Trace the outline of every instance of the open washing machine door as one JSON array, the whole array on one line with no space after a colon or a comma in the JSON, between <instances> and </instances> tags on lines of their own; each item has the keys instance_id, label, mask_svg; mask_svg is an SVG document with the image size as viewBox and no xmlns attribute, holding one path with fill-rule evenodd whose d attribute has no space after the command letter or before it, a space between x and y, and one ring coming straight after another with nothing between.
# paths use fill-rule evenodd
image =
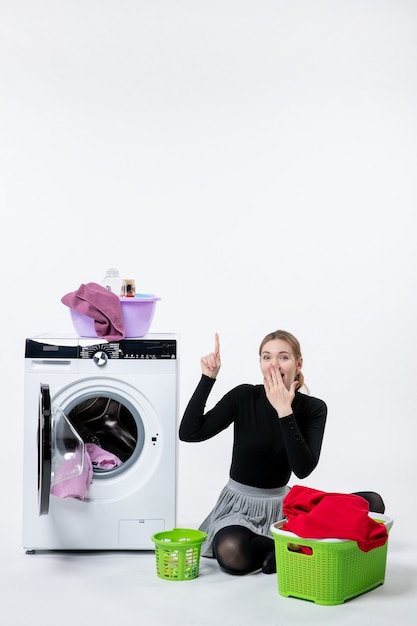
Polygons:
<instances>
[{"instance_id":1,"label":"open washing machine door","mask_svg":"<svg viewBox=\"0 0 417 626\"><path fill-rule=\"evenodd\" d=\"M81 475L84 469L85 449L83 441L60 408L51 404L49 385L41 384L39 400L38 447L38 493L39 515L48 515L51 490L54 485L62 481L74 478Z\"/></svg>"}]
</instances>

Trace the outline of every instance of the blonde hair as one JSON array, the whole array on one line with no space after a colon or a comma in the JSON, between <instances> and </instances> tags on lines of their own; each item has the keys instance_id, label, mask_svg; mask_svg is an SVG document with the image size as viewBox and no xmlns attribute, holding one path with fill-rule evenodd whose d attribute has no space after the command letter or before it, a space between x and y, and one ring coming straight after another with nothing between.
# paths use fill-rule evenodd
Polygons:
<instances>
[{"instance_id":1,"label":"blonde hair","mask_svg":"<svg viewBox=\"0 0 417 626\"><path fill-rule=\"evenodd\" d=\"M277 330L272 332L265 336L260 345L259 352L259 356L261 356L262 350L265 344L270 341L278 339L287 342L290 346L293 354L296 360L302 358L301 347L299 342L296 337L287 331L281 330ZM297 384L296 390L300 390L304 386L308 393L309 390L304 380L304 376L301 370L296 376Z\"/></svg>"}]
</instances>

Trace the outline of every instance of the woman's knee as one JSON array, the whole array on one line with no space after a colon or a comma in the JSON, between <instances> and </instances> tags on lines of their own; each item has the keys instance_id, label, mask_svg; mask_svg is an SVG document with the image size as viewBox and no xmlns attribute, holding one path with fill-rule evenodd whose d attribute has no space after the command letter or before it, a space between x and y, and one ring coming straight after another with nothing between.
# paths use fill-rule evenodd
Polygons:
<instances>
[{"instance_id":1,"label":"woman's knee","mask_svg":"<svg viewBox=\"0 0 417 626\"><path fill-rule=\"evenodd\" d=\"M240 527L231 526L222 529L216 533L213 542L213 549L214 555L222 569L231 574L242 575L252 571L252 563L251 552L249 548L249 539L247 529L241 529Z\"/></svg>"}]
</instances>

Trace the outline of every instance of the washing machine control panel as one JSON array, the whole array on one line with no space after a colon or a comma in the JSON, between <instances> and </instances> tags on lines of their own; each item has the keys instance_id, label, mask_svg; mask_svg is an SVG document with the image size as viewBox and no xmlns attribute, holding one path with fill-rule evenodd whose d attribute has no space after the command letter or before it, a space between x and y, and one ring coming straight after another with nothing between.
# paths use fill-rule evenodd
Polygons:
<instances>
[{"instance_id":1,"label":"washing machine control panel","mask_svg":"<svg viewBox=\"0 0 417 626\"><path fill-rule=\"evenodd\" d=\"M107 344L100 344L92 346L81 347L80 358L91 359L99 366L105 365L109 359L130 360L153 360L157 359L170 360L176 358L176 341L172 340L167 341L155 340L122 340L118 342L110 342Z\"/></svg>"},{"instance_id":2,"label":"washing machine control panel","mask_svg":"<svg viewBox=\"0 0 417 626\"><path fill-rule=\"evenodd\" d=\"M99 366L103 366L110 360L172 360L177 358L177 339L141 339L126 339L114 342L93 343L89 341L77 340L60 345L59 340L45 340L27 339L25 356L33 358L66 359L91 359Z\"/></svg>"},{"instance_id":3,"label":"washing machine control panel","mask_svg":"<svg viewBox=\"0 0 417 626\"><path fill-rule=\"evenodd\" d=\"M119 349L118 344L110 343L108 344L102 344L86 346L81 346L79 358L84 359L92 359L96 365L101 366L105 365L109 359L119 359Z\"/></svg>"}]
</instances>

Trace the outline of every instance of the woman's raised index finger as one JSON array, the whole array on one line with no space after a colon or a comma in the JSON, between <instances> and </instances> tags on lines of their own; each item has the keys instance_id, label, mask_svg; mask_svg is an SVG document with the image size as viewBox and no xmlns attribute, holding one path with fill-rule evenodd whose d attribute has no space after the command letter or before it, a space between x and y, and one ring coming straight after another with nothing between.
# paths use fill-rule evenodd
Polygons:
<instances>
[{"instance_id":1,"label":"woman's raised index finger","mask_svg":"<svg viewBox=\"0 0 417 626\"><path fill-rule=\"evenodd\" d=\"M216 354L218 354L220 350L220 346L219 337L218 333L215 333L215 350L214 350Z\"/></svg>"}]
</instances>

